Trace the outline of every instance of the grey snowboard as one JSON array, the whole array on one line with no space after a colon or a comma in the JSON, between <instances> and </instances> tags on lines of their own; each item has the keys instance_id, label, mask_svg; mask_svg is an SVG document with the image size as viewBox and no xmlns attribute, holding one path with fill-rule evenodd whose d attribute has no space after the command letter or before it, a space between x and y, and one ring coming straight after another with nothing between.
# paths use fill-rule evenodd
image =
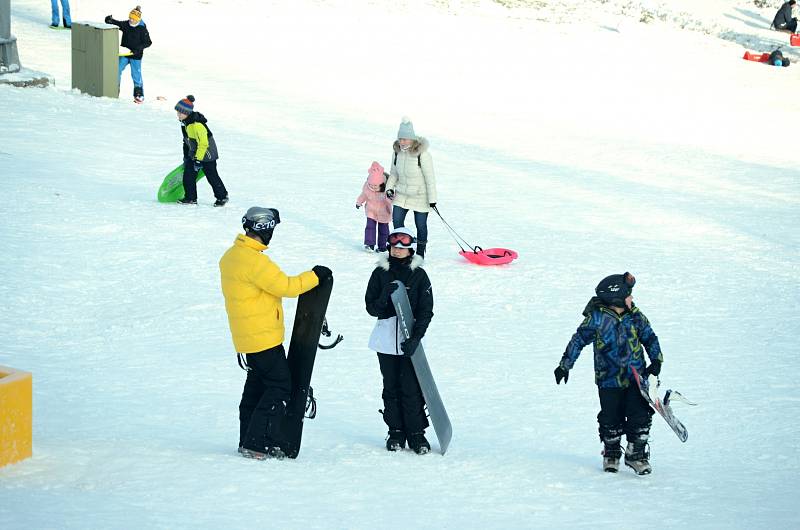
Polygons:
<instances>
[{"instance_id":1,"label":"grey snowboard","mask_svg":"<svg viewBox=\"0 0 800 530\"><path fill-rule=\"evenodd\" d=\"M433 425L439 443L441 454L444 455L452 438L452 426L430 369L421 343L415 353L410 357L425 400L431 421ZM406 339L410 337L413 329L414 321L405 285L399 281L395 281L399 286L391 295L400 328Z\"/></svg>"}]
</instances>

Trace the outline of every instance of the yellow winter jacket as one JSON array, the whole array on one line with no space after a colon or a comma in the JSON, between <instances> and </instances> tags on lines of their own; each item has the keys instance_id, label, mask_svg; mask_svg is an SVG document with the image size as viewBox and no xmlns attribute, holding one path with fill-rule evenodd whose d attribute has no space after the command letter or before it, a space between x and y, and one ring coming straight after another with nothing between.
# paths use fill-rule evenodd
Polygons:
<instances>
[{"instance_id":1,"label":"yellow winter jacket","mask_svg":"<svg viewBox=\"0 0 800 530\"><path fill-rule=\"evenodd\" d=\"M314 272L307 271L295 276L288 276L262 252L269 247L243 234L238 234L232 248L227 250L220 260L221 284L233 341L236 351L244 354L259 352L283 343L285 331L282 297L295 297L316 287L320 281Z\"/></svg>"}]
</instances>

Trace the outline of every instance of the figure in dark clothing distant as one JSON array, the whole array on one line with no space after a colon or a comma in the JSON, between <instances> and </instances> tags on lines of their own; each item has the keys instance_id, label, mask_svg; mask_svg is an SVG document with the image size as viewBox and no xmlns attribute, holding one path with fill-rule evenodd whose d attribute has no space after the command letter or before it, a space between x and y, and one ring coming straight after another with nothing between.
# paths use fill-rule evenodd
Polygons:
<instances>
[{"instance_id":1,"label":"figure in dark clothing distant","mask_svg":"<svg viewBox=\"0 0 800 530\"><path fill-rule=\"evenodd\" d=\"M797 29L798 22L797 18L793 16L793 9L796 3L796 0L789 0L780 7L775 16L772 25L777 30L792 31L790 32L795 33Z\"/></svg>"},{"instance_id":2,"label":"figure in dark clothing distant","mask_svg":"<svg viewBox=\"0 0 800 530\"><path fill-rule=\"evenodd\" d=\"M130 64L131 70L131 75L134 86L133 94L135 102L140 103L144 101L143 83L141 65L144 49L152 45L149 33L142 19L141 7L137 6L130 13L127 21L114 20L110 14L105 19L105 23L116 25L122 32L121 46L129 49L131 54L119 57L119 81L125 68Z\"/></svg>"}]
</instances>

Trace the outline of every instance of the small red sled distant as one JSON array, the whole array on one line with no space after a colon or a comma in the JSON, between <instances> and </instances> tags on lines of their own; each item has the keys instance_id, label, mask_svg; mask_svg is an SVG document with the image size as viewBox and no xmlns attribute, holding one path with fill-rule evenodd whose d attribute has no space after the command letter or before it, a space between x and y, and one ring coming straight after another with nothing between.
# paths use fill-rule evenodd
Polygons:
<instances>
[{"instance_id":1,"label":"small red sled distant","mask_svg":"<svg viewBox=\"0 0 800 530\"><path fill-rule=\"evenodd\" d=\"M790 37L790 45L793 46L800 46L800 34L791 34Z\"/></svg>"},{"instance_id":2,"label":"small red sled distant","mask_svg":"<svg viewBox=\"0 0 800 530\"><path fill-rule=\"evenodd\" d=\"M745 51L743 59L751 61L764 63L768 62L770 53L752 53L748 51Z\"/></svg>"}]
</instances>

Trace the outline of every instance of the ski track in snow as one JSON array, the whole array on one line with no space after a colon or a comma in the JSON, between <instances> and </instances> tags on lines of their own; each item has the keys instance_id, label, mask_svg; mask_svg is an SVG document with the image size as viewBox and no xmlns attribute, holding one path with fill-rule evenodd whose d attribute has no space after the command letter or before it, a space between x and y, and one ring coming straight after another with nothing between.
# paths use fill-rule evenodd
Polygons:
<instances>
[{"instance_id":1,"label":"ski track in snow","mask_svg":"<svg viewBox=\"0 0 800 530\"><path fill-rule=\"evenodd\" d=\"M473 2L385 4L266 3L265 29L256 36L237 33L243 3L186 2L143 7L155 45L144 57L146 105L79 95L69 87L68 34L46 30L49 9L41 2L18 0L13 5L13 26L24 65L56 75L56 89L24 90L0 86L0 191L7 201L1 210L0 363L34 373L34 458L0 469L0 518L14 528L278 528L374 528L397 524L428 528L633 527L694 528L796 528L800 522L791 490L798 474L798 398L787 378L799 369L794 334L798 327L799 171L789 164L791 131L800 113L797 101L773 102L774 94L797 90L797 68L771 69L740 61L741 47L716 33L727 28L763 41L773 37L748 22L769 12L713 0L683 14L694 32L675 29L686 2L679 1L663 23L637 24L637 14L611 17L624 4L591 2L589 28L565 26L566 4L555 2L541 12ZM428 271L435 290L435 315L424 344L455 430L447 456L385 452L379 363L366 345L373 322L363 309L363 292L376 258L359 250L364 214L352 207L372 159L387 165L398 120L405 111L432 144L442 215L471 245L513 247L521 258L508 267L480 268L464 262L440 221L431 215ZM297 461L253 462L236 455L237 409L244 376L234 361L216 263L235 238L241 214L253 204L279 207L282 221L269 252L287 273L296 274L318 263L332 267L336 280L327 321L346 341L318 355L312 380L320 414L305 426L303 448ZM601 473L591 349L585 349L566 385L555 386L552 372L599 278L628 269L638 276L635 300L652 322L665 354L663 381L700 405L674 407L690 438L682 445L659 416L652 421L652 476ZM221 150L220 173L232 196L228 206L214 210L209 186L201 181L197 208L158 204L154 197L160 178L180 161L180 132L171 106L184 93L198 94L197 110L206 114ZM434 59L402 73L426 88L422 97L395 79L397 64L388 55L411 22L419 22L415 41ZM190 39L210 16L229 44L206 51L216 75L207 76ZM89 0L73 7L73 19L100 19L110 7ZM579 73L551 57L559 50L588 59ZM629 52L649 61L636 65L618 62ZM289 330L296 302L284 301ZM116 18L131 6L112 1ZM434 46L437 28L451 40ZM302 39L289 21L304 21ZM693 57L700 44L709 61ZM407 12L422 9L424 22ZM776 124L778 108L789 114Z\"/></svg>"}]
</instances>

